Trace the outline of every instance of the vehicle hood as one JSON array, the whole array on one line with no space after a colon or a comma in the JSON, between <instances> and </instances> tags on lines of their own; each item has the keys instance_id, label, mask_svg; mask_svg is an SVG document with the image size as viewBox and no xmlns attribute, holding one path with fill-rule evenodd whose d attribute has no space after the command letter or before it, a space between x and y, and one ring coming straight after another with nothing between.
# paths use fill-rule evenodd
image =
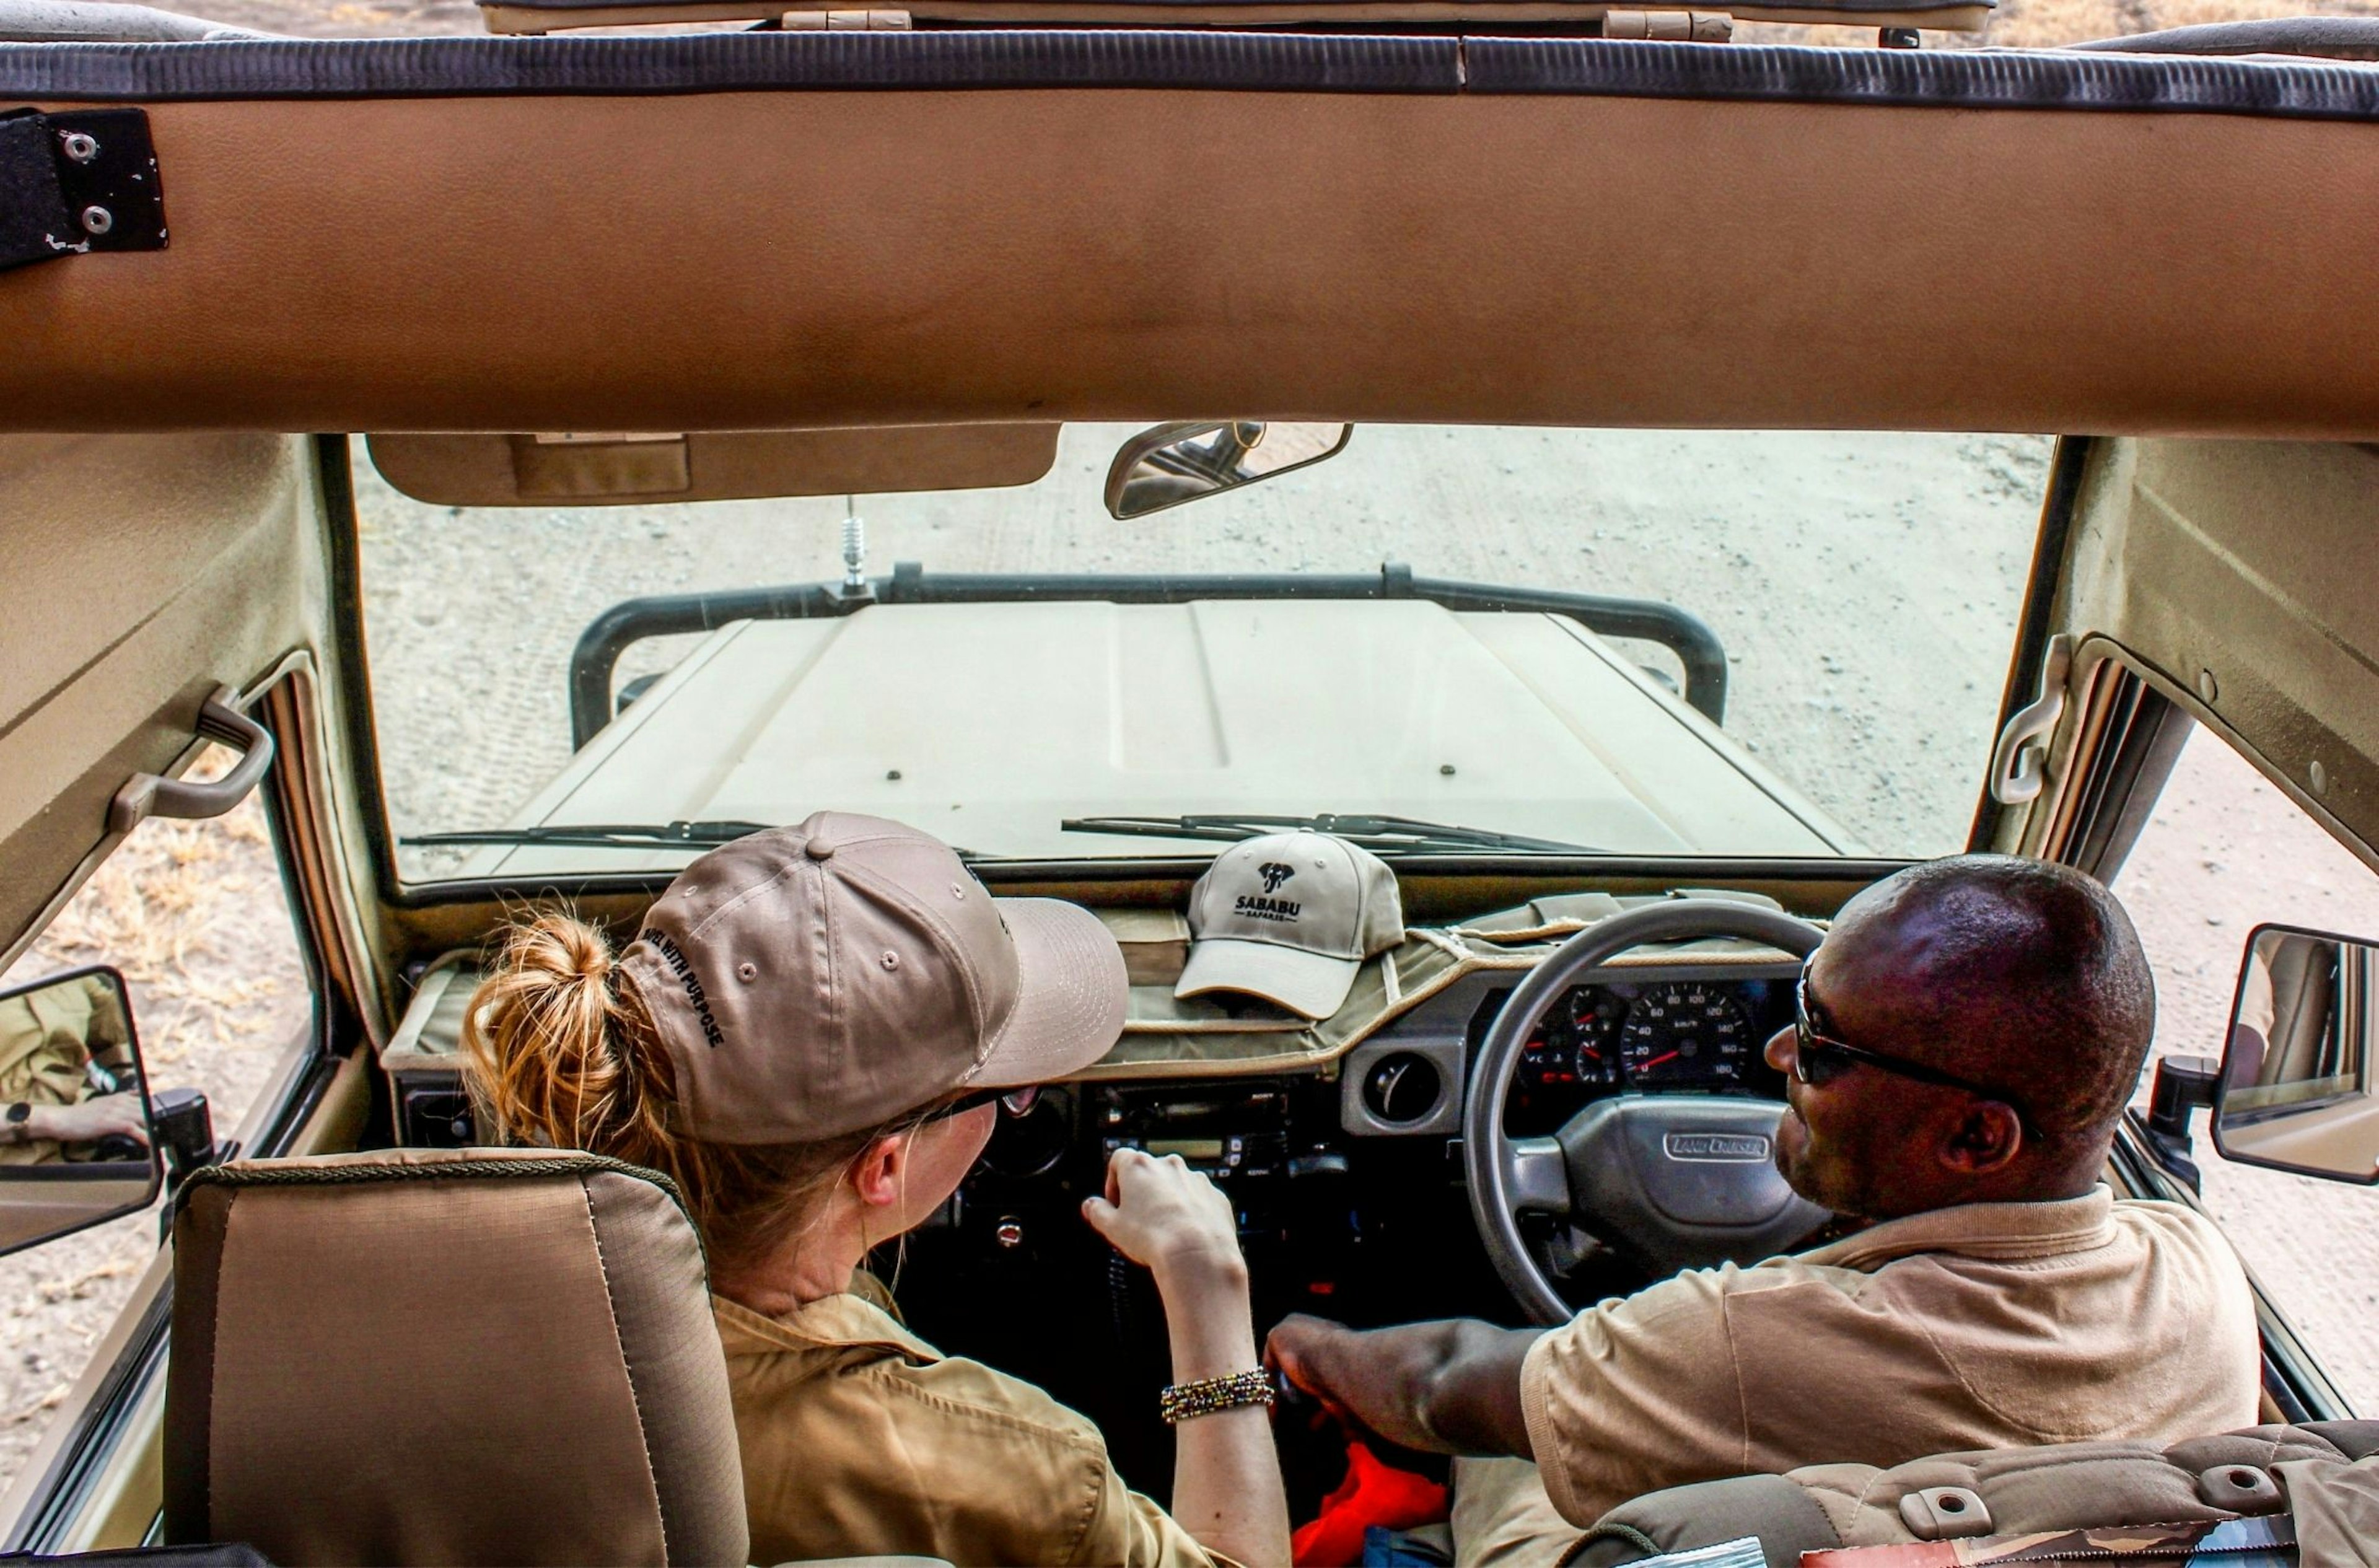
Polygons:
<instances>
[{"instance_id":1,"label":"vehicle hood","mask_svg":"<svg viewBox=\"0 0 2379 1568\"><path fill-rule=\"evenodd\" d=\"M1161 607L1067 602L868 607L841 619L737 622L710 636L589 743L515 825L739 819L790 823L825 806L906 820L972 852L1007 857L1211 853L1197 841L1065 833L1062 818L1096 814L1381 813L1475 826L1636 854L1831 855L1853 850L1849 837L1611 646L1572 621L1541 613L1462 613L1424 602L1232 600ZM682 864L687 852L526 848L501 851L479 868L488 874Z\"/></svg>"}]
</instances>

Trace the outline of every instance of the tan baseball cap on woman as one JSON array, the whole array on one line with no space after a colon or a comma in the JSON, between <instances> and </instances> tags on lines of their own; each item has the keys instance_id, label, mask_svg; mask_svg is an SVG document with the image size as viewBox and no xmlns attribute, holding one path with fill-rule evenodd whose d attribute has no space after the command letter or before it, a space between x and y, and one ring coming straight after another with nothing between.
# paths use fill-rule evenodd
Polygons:
<instances>
[{"instance_id":1,"label":"tan baseball cap on woman","mask_svg":"<svg viewBox=\"0 0 2379 1568\"><path fill-rule=\"evenodd\" d=\"M821 812L798 826L756 833L706 853L681 874L651 909L620 966L647 1010L676 1070L676 1124L688 1137L732 1144L791 1143L843 1135L883 1124L960 1089L1022 1086L1070 1074L1099 1059L1119 1037L1129 994L1118 945L1095 915L1063 900L993 899L948 846L921 831L881 818Z\"/></svg>"}]
</instances>

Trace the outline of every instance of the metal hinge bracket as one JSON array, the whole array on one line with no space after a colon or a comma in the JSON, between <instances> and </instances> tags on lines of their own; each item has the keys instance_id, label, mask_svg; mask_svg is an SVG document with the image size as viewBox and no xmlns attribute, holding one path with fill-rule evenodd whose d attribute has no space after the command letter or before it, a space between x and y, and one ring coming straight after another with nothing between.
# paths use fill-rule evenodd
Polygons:
<instances>
[{"instance_id":1,"label":"metal hinge bracket","mask_svg":"<svg viewBox=\"0 0 2379 1568\"><path fill-rule=\"evenodd\" d=\"M85 253L164 249L167 240L160 175L146 112L134 107L53 113L23 109L0 112L0 271Z\"/></svg>"}]
</instances>

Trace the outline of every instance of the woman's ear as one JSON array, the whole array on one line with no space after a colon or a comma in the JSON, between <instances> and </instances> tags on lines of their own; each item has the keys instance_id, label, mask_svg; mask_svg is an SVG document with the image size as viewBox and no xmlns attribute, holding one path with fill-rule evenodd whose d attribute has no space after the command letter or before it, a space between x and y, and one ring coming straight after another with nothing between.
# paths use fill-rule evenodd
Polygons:
<instances>
[{"instance_id":1,"label":"woman's ear","mask_svg":"<svg viewBox=\"0 0 2379 1568\"><path fill-rule=\"evenodd\" d=\"M851 1167L851 1185L863 1205L879 1208L894 1207L901 1200L912 1136L902 1132L882 1138L868 1146Z\"/></svg>"}]
</instances>

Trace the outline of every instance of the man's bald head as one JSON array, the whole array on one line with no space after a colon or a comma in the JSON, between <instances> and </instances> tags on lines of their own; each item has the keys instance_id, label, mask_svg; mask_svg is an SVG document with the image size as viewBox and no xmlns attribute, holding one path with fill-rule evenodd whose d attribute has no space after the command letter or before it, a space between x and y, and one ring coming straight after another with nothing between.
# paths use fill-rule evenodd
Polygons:
<instances>
[{"instance_id":1,"label":"man's bald head","mask_svg":"<svg viewBox=\"0 0 2379 1568\"><path fill-rule=\"evenodd\" d=\"M1830 970L1843 982L1882 988L1895 1050L1975 1081L1999 1087L2017 1098L2052 1143L2089 1140L2110 1128L2131 1095L2155 1030L2154 982L2130 917L2107 887L2076 870L2044 862L2001 855L1963 855L1914 865L1870 887L1843 909L1826 943Z\"/></svg>"}]
</instances>

